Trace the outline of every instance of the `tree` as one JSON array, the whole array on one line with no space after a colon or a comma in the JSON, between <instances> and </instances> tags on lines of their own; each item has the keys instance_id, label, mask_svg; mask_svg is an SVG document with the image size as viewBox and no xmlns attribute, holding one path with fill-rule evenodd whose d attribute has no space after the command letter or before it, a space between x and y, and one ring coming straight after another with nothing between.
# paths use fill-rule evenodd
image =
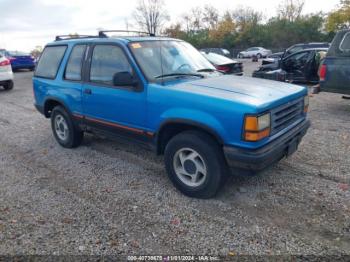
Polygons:
<instances>
[{"instance_id":1,"label":"tree","mask_svg":"<svg viewBox=\"0 0 350 262\"><path fill-rule=\"evenodd\" d=\"M341 0L339 9L332 12L329 15L326 22L326 30L329 32L336 32L336 31L350 27L350 0Z\"/></svg>"},{"instance_id":2,"label":"tree","mask_svg":"<svg viewBox=\"0 0 350 262\"><path fill-rule=\"evenodd\" d=\"M261 22L262 18L262 13L256 11L249 7L240 7L234 10L233 10L231 14L234 21L237 27L238 31L243 32L250 27L254 26Z\"/></svg>"},{"instance_id":3,"label":"tree","mask_svg":"<svg viewBox=\"0 0 350 262\"><path fill-rule=\"evenodd\" d=\"M151 34L156 34L160 32L162 27L165 22L169 20L169 17L165 9L165 5L163 0L139 0L138 5L135 10L133 14L133 18L138 25L140 29L147 32Z\"/></svg>"},{"instance_id":4,"label":"tree","mask_svg":"<svg viewBox=\"0 0 350 262\"><path fill-rule=\"evenodd\" d=\"M236 26L231 16L227 11L222 18L218 21L217 25L214 29L210 30L209 31L209 36L210 42L217 46L221 45L227 48L229 48L232 46L235 32Z\"/></svg>"},{"instance_id":5,"label":"tree","mask_svg":"<svg viewBox=\"0 0 350 262\"><path fill-rule=\"evenodd\" d=\"M204 25L205 28L212 30L216 28L218 24L219 20L219 14L218 10L214 7L210 5L206 5L203 10L203 18L202 18Z\"/></svg>"},{"instance_id":6,"label":"tree","mask_svg":"<svg viewBox=\"0 0 350 262\"><path fill-rule=\"evenodd\" d=\"M36 58L40 56L43 50L42 46L36 46L30 53L32 56Z\"/></svg>"},{"instance_id":7,"label":"tree","mask_svg":"<svg viewBox=\"0 0 350 262\"><path fill-rule=\"evenodd\" d=\"M300 18L302 12L304 7L305 1L306 0L285 0L279 5L278 10L278 15L280 19L285 19L291 22L293 22Z\"/></svg>"}]
</instances>

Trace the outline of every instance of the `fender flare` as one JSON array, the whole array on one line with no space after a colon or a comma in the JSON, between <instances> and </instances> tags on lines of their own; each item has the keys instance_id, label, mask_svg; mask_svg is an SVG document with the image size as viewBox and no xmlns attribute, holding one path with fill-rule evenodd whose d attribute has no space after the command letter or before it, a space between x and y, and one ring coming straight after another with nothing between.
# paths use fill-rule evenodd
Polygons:
<instances>
[{"instance_id":1,"label":"fender flare","mask_svg":"<svg viewBox=\"0 0 350 262\"><path fill-rule=\"evenodd\" d=\"M195 127L196 128L203 130L211 135L217 140L219 144L224 145L224 142L220 135L212 128L207 125L204 124L196 121L186 119L178 118L170 118L172 119L167 119L161 123L161 124L157 130L156 133L154 142L158 152L158 150L160 145L159 137L163 128L168 125L173 124L183 124Z\"/></svg>"}]
</instances>

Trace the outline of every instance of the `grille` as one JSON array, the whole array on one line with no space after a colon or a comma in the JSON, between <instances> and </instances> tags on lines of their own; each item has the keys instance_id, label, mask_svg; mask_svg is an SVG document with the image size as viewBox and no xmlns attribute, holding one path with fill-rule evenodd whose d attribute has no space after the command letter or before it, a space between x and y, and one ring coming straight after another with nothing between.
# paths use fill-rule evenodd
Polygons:
<instances>
[{"instance_id":1,"label":"grille","mask_svg":"<svg viewBox=\"0 0 350 262\"><path fill-rule=\"evenodd\" d=\"M271 111L271 135L273 135L294 123L303 117L303 102L304 104L303 97L299 99L295 100L281 106Z\"/></svg>"}]
</instances>

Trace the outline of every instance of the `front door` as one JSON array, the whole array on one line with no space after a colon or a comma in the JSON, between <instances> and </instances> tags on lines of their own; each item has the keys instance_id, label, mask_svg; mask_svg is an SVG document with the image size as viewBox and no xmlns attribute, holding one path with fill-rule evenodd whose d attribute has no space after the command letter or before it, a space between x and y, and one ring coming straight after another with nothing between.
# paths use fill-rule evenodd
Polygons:
<instances>
[{"instance_id":1,"label":"front door","mask_svg":"<svg viewBox=\"0 0 350 262\"><path fill-rule=\"evenodd\" d=\"M145 134L146 104L146 92L141 83L142 88L127 87L119 85L113 81L115 73L125 72L129 72L135 76L135 71L128 58L125 51L120 46L113 44L99 44L91 46L89 54L89 66L85 69L86 77L82 92L83 100L83 111L86 122L90 125L101 128L105 128L109 131L120 131L123 133L129 133L139 135Z\"/></svg>"},{"instance_id":2,"label":"front door","mask_svg":"<svg viewBox=\"0 0 350 262\"><path fill-rule=\"evenodd\" d=\"M291 80L298 81L305 81L309 63L310 63L310 59L314 59L312 51L302 51L304 52L299 52L291 55L284 59L282 63L282 69L286 71L287 73L287 78Z\"/></svg>"}]
</instances>

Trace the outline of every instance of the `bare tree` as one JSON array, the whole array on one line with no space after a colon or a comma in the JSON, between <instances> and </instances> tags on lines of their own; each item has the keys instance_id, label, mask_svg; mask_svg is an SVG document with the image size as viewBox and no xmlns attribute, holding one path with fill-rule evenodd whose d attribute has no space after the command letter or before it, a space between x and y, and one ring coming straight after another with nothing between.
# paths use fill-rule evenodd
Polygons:
<instances>
[{"instance_id":1,"label":"bare tree","mask_svg":"<svg viewBox=\"0 0 350 262\"><path fill-rule=\"evenodd\" d=\"M203 10L203 19L202 19L204 24L207 29L214 29L217 27L219 20L219 14L218 10L214 7L210 5L206 5Z\"/></svg>"},{"instance_id":2,"label":"bare tree","mask_svg":"<svg viewBox=\"0 0 350 262\"><path fill-rule=\"evenodd\" d=\"M133 17L136 22L141 30L145 31L151 34L159 33L164 23L170 19L165 9L165 5L163 0L139 0L137 7L133 14Z\"/></svg>"},{"instance_id":3,"label":"bare tree","mask_svg":"<svg viewBox=\"0 0 350 262\"><path fill-rule=\"evenodd\" d=\"M244 31L248 28L256 25L262 21L262 13L259 12L249 7L238 7L238 8L232 11L231 14L233 20L237 27L238 31L244 32L242 31Z\"/></svg>"},{"instance_id":4,"label":"bare tree","mask_svg":"<svg viewBox=\"0 0 350 262\"><path fill-rule=\"evenodd\" d=\"M216 28L219 20L219 13L217 9L212 6L208 5L201 7L200 6L192 8L189 12L182 15L182 21L186 30L187 33L191 32L194 33L199 31L203 29L208 29L206 30L214 29Z\"/></svg>"},{"instance_id":5,"label":"bare tree","mask_svg":"<svg viewBox=\"0 0 350 262\"><path fill-rule=\"evenodd\" d=\"M285 19L291 22L293 22L299 18L300 18L302 12L304 7L305 1L306 0L283 0L283 1L278 7L278 16L283 19Z\"/></svg>"}]
</instances>

